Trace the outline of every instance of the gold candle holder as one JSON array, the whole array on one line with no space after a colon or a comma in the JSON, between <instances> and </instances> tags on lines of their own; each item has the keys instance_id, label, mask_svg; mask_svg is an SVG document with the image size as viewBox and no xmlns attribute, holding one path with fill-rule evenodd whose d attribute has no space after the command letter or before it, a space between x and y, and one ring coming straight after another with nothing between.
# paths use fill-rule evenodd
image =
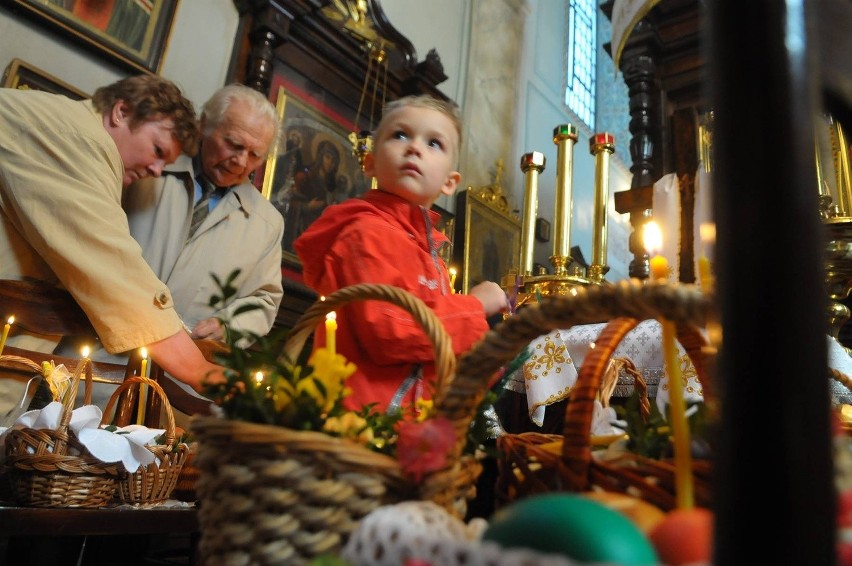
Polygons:
<instances>
[{"instance_id":1,"label":"gold candle holder","mask_svg":"<svg viewBox=\"0 0 852 566\"><path fill-rule=\"evenodd\" d=\"M521 274L525 276L532 275L534 259L535 225L537 215L538 189L539 174L545 170L546 159L543 153L534 151L523 155L520 163L520 167L525 176L524 211L522 230L521 254L519 263Z\"/></svg>"},{"instance_id":2,"label":"gold candle holder","mask_svg":"<svg viewBox=\"0 0 852 566\"><path fill-rule=\"evenodd\" d=\"M557 163L555 205L555 219L553 253L550 259L555 275L560 276L567 275L567 268L572 260L570 253L570 236L572 207L573 149L578 137L578 130L576 126L569 124L563 124L554 128L553 135L553 141L557 146Z\"/></svg>"},{"instance_id":3,"label":"gold candle holder","mask_svg":"<svg viewBox=\"0 0 852 566\"><path fill-rule=\"evenodd\" d=\"M569 274L565 268L571 261L570 255L562 254L562 259L553 264L561 266L561 272L550 275L542 267L538 273L533 273L534 227L537 210L538 175L545 169L545 156L537 151L525 154L521 159L520 165L525 177L525 195L520 268L520 272L513 270L503 278L502 287L515 299L514 308L536 301L538 297L565 295L576 293L576 287L589 285L590 281L583 276L582 269L573 269ZM559 143L572 143L570 126L560 126L554 131L560 136ZM567 241L565 221L556 221L563 226L558 234ZM570 203L570 181L567 188L567 200L563 199L563 203ZM564 187L565 164L563 160L562 175L562 186ZM563 152L569 152L570 148L563 146ZM572 136L576 141L576 128ZM565 207L570 213L570 205ZM563 134L569 136L562 140Z\"/></svg>"},{"instance_id":4,"label":"gold candle holder","mask_svg":"<svg viewBox=\"0 0 852 566\"><path fill-rule=\"evenodd\" d=\"M615 140L612 134L604 132L593 135L589 140L590 152L595 158L595 185L592 262L588 270L588 278L594 283L599 284L603 282L605 274L610 270L607 264L607 223L608 215L607 210L609 186L609 156L615 151Z\"/></svg>"}]
</instances>

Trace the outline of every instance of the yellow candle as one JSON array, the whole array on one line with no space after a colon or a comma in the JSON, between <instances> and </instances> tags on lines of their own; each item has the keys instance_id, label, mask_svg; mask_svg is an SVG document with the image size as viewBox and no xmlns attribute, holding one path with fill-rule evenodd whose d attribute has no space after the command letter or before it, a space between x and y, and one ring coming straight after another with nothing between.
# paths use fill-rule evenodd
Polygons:
<instances>
[{"instance_id":1,"label":"yellow candle","mask_svg":"<svg viewBox=\"0 0 852 566\"><path fill-rule=\"evenodd\" d=\"M336 317L336 313L332 311L326 315L325 325L326 331L326 348L332 355L336 354L336 345L335 338L337 326Z\"/></svg>"},{"instance_id":2,"label":"yellow candle","mask_svg":"<svg viewBox=\"0 0 852 566\"><path fill-rule=\"evenodd\" d=\"M146 414L147 384L142 383L139 388L139 395L137 417L136 425L144 425ZM141 377L149 377L148 360L148 355L146 347L141 347L141 357L142 355L140 374Z\"/></svg>"},{"instance_id":3,"label":"yellow candle","mask_svg":"<svg viewBox=\"0 0 852 566\"><path fill-rule=\"evenodd\" d=\"M674 441L675 477L677 506L682 509L692 509L694 504L691 453L688 423L686 417L685 401L683 395L683 380L679 357L675 339L676 334L674 323L661 317L662 343L665 371L669 381L670 418ZM652 255L650 265L653 278L658 281L665 281L668 277L668 265L665 257L658 255ZM646 230L646 246L650 254L661 248L661 235L658 241L653 241L653 236Z\"/></svg>"},{"instance_id":4,"label":"yellow candle","mask_svg":"<svg viewBox=\"0 0 852 566\"><path fill-rule=\"evenodd\" d=\"M0 355L2 355L3 350L5 346L6 341L11 328L11 326L14 322L15 318L14 316L10 316L7 321L4 327L2 334L0 337Z\"/></svg>"},{"instance_id":5,"label":"yellow candle","mask_svg":"<svg viewBox=\"0 0 852 566\"><path fill-rule=\"evenodd\" d=\"M699 230L701 242L701 254L698 259L698 265L699 281L701 288L704 293L711 293L714 289L714 276L713 278L710 259L708 255L708 251L715 243L716 233L715 224L707 222L700 224Z\"/></svg>"},{"instance_id":6,"label":"yellow candle","mask_svg":"<svg viewBox=\"0 0 852 566\"><path fill-rule=\"evenodd\" d=\"M457 269L454 267L450 267L449 270L450 281L451 293L456 294L456 287Z\"/></svg>"}]
</instances>

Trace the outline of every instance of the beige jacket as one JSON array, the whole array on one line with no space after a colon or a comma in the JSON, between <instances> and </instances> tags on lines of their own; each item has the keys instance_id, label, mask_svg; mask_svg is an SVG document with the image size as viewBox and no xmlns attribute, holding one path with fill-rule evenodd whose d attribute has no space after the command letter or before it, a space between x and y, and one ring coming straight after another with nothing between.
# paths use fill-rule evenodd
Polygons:
<instances>
[{"instance_id":1,"label":"beige jacket","mask_svg":"<svg viewBox=\"0 0 852 566\"><path fill-rule=\"evenodd\" d=\"M168 286L174 299L176 310L190 329L199 321L211 317L218 317L230 321L230 328L263 336L271 329L283 296L281 269L281 244L284 228L283 217L250 182L231 188L211 211L193 237L187 240L195 193L193 164L189 157L182 156L157 179L145 179L135 183L124 191L122 204L127 213L131 233L142 247L144 257L155 272ZM212 275L224 281L235 268L241 272L232 284L238 290L235 296L223 310L209 307L210 296L221 293ZM233 317L234 310L248 305L261 307Z\"/></svg>"},{"instance_id":2,"label":"beige jacket","mask_svg":"<svg viewBox=\"0 0 852 566\"><path fill-rule=\"evenodd\" d=\"M89 317L105 348L111 352L123 352L169 337L181 330L181 324L167 286L159 280L143 258L140 247L132 237L120 202L123 167L116 145L104 129L101 115L95 111L90 101L74 101L62 96L33 91L0 88L0 277L14 279L27 277L56 282L68 289Z\"/></svg>"}]
</instances>

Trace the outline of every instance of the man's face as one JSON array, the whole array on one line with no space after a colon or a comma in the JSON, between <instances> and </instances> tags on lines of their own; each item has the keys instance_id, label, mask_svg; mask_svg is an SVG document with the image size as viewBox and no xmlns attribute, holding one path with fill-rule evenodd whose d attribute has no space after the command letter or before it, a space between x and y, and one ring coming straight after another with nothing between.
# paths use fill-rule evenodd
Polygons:
<instances>
[{"instance_id":1,"label":"man's face","mask_svg":"<svg viewBox=\"0 0 852 566\"><path fill-rule=\"evenodd\" d=\"M270 146L273 140L274 127L265 120L254 115L246 105L239 101L234 101L227 110L223 119L216 129L204 136L200 149L203 170L209 180L218 187L226 187L246 182L251 174L266 158Z\"/></svg>"}]
</instances>

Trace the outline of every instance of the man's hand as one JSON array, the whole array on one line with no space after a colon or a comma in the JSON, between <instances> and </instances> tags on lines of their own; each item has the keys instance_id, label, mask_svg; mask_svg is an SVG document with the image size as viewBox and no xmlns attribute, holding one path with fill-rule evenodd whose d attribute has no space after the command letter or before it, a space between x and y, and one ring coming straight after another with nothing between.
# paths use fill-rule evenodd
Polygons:
<instances>
[{"instance_id":1,"label":"man's hand","mask_svg":"<svg viewBox=\"0 0 852 566\"><path fill-rule=\"evenodd\" d=\"M217 318L213 317L198 322L195 326L191 334L192 339L210 339L223 341L225 337L223 326Z\"/></svg>"}]
</instances>

